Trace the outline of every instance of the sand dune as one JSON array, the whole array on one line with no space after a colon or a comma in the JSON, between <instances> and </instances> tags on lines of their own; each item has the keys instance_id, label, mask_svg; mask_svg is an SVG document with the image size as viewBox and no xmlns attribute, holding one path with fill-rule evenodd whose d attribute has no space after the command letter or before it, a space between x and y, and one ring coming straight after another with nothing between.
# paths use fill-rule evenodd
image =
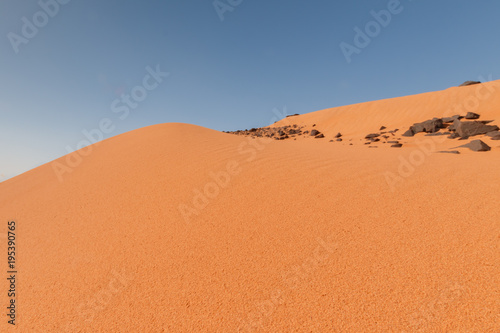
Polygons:
<instances>
[{"instance_id":1,"label":"sand dune","mask_svg":"<svg viewBox=\"0 0 500 333\"><path fill-rule=\"evenodd\" d=\"M500 124L500 81L486 84L324 110L285 119L273 125L295 124L321 130L326 139L303 138L281 141L243 137L185 124L163 124L142 128L112 138L39 167L0 184L0 213L3 221L17 221L19 285L18 331L24 332L446 332L498 332L500 270L498 264L500 210L498 205L500 142L480 137L493 148L489 153L475 153L464 149L462 155L438 154L434 151L458 145L456 140L441 141L421 134L402 140L408 142L400 149L388 148L367 149L361 139L382 126L404 129L418 121L473 111ZM68 167L59 182L54 162ZM344 133L344 142L328 142L338 132ZM1 294L2 305L8 302L6 293ZM5 319L0 326L6 330Z\"/></svg>"}]
</instances>

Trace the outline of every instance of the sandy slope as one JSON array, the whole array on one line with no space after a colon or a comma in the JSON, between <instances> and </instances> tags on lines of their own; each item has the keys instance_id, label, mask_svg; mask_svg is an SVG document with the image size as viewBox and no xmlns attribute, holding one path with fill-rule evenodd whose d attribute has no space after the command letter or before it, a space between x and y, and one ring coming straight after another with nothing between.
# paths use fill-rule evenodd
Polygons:
<instances>
[{"instance_id":1,"label":"sandy slope","mask_svg":"<svg viewBox=\"0 0 500 333\"><path fill-rule=\"evenodd\" d=\"M230 332L239 331L298 332L499 332L499 232L500 210L498 206L500 143L488 142L494 149L489 153L437 154L432 151L448 145L420 135L402 149L367 149L358 139L382 126L406 128L414 122L444 115L450 105L460 105L477 93L472 86L432 93L320 111L282 121L318 127L330 137L340 131L357 144L351 145L312 139L278 141L249 139L186 124L163 124L140 129L100 142L59 182L51 162L0 184L0 220L14 219L18 223L19 301L18 331L53 332ZM500 97L480 98L479 106L469 110L481 113L483 119L500 119ZM64 164L79 151L55 161ZM0 302L7 304L6 292L1 293ZM5 317L0 324L1 331L7 328ZM500 89L497 81L488 86ZM7 239L0 238L2 248Z\"/></svg>"}]
</instances>

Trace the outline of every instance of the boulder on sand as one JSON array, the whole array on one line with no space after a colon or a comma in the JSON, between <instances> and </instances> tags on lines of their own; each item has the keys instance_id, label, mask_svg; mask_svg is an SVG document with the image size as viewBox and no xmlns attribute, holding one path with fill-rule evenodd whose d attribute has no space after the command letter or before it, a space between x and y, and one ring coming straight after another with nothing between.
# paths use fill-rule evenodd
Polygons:
<instances>
[{"instance_id":1,"label":"boulder on sand","mask_svg":"<svg viewBox=\"0 0 500 333\"><path fill-rule=\"evenodd\" d=\"M452 151L439 151L436 153L443 153L456 154L460 154L460 152L455 150L450 150Z\"/></svg>"},{"instance_id":2,"label":"boulder on sand","mask_svg":"<svg viewBox=\"0 0 500 333\"><path fill-rule=\"evenodd\" d=\"M458 86L461 87L468 86L477 84L481 84L481 82L479 81L467 81Z\"/></svg>"},{"instance_id":3,"label":"boulder on sand","mask_svg":"<svg viewBox=\"0 0 500 333\"><path fill-rule=\"evenodd\" d=\"M456 132L461 138L466 138L477 135L486 134L486 133L499 130L499 127L495 125L487 125L481 122L477 121L473 121L463 122L459 120L455 120L453 124L453 128Z\"/></svg>"},{"instance_id":4,"label":"boulder on sand","mask_svg":"<svg viewBox=\"0 0 500 333\"><path fill-rule=\"evenodd\" d=\"M487 144L480 140L473 140L467 144L457 147L458 148L462 147L471 149L472 150L476 152L486 151L490 151L492 149Z\"/></svg>"},{"instance_id":5,"label":"boulder on sand","mask_svg":"<svg viewBox=\"0 0 500 333\"><path fill-rule=\"evenodd\" d=\"M480 117L480 115L476 113L470 112L469 111L465 117L465 119L473 120L474 119L479 119Z\"/></svg>"},{"instance_id":6,"label":"boulder on sand","mask_svg":"<svg viewBox=\"0 0 500 333\"><path fill-rule=\"evenodd\" d=\"M418 133L423 132L430 133L434 133L439 131L439 129L444 128L443 120L438 118L434 118L420 123L416 123L409 128L409 130L404 133L403 136L409 137L413 136Z\"/></svg>"},{"instance_id":7,"label":"boulder on sand","mask_svg":"<svg viewBox=\"0 0 500 333\"><path fill-rule=\"evenodd\" d=\"M366 134L365 139L372 139L376 138L380 136L381 135L376 133L372 133L367 135Z\"/></svg>"},{"instance_id":8,"label":"boulder on sand","mask_svg":"<svg viewBox=\"0 0 500 333\"><path fill-rule=\"evenodd\" d=\"M429 120L419 123L417 123L410 127L412 130L414 134L422 132L430 133L434 133L438 131L442 128L444 127L442 119L436 118L432 118L434 119Z\"/></svg>"},{"instance_id":9,"label":"boulder on sand","mask_svg":"<svg viewBox=\"0 0 500 333\"><path fill-rule=\"evenodd\" d=\"M314 129L312 131L311 129L310 136L315 136L319 134L320 134L320 132Z\"/></svg>"}]
</instances>

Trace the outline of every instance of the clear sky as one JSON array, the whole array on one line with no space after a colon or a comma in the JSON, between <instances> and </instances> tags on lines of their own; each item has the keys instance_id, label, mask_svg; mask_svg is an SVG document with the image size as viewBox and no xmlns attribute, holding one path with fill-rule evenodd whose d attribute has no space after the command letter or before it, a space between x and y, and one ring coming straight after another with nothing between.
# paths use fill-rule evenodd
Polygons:
<instances>
[{"instance_id":1,"label":"clear sky","mask_svg":"<svg viewBox=\"0 0 500 333\"><path fill-rule=\"evenodd\" d=\"M305 113L336 106L443 89L481 77L500 79L500 5L499 1L440 0L357 0L268 1L258 0L162 0L40 0L2 0L0 4L0 181L66 154L68 145L72 150L85 138L81 131L98 128L101 120L108 117L112 122L113 130L105 134L105 138L148 125L169 122L191 123L219 130L234 130L268 125L275 108L292 113ZM136 100L124 100L134 90ZM355 40L357 26L364 36ZM157 81L147 71L156 72ZM372 12L379 13L378 22Z\"/></svg>"}]
</instances>

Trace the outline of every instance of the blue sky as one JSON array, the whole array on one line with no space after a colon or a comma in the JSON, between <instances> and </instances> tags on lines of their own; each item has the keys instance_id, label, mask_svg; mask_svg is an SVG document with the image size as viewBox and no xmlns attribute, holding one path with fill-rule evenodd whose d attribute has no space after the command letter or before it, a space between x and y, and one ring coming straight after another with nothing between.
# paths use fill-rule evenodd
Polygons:
<instances>
[{"instance_id":1,"label":"blue sky","mask_svg":"<svg viewBox=\"0 0 500 333\"><path fill-rule=\"evenodd\" d=\"M113 123L113 130L105 134L106 138L148 125L169 122L191 123L219 130L233 130L267 125L274 115L272 110L286 108L288 113L305 113L336 106L443 89L480 77L500 78L499 2L491 0L473 2L466 1L386 0L295 1L227 0L211 1L151 0L147 1L117 0L41 0L48 10L44 11L39 1L3 0L0 4L0 155L0 182L65 154L84 138L81 130L98 128L101 120L108 117ZM349 64L339 46L342 42L356 47L354 28L358 27L365 33L367 23L372 30L369 44L358 47ZM120 115L112 103L135 88L140 100L123 120ZM143 98L143 80L150 70L157 70L170 73ZM393 9L390 20L376 26L372 11L378 12ZM151 87L155 81L151 78L146 81ZM32 24L38 31L29 30Z\"/></svg>"}]
</instances>

